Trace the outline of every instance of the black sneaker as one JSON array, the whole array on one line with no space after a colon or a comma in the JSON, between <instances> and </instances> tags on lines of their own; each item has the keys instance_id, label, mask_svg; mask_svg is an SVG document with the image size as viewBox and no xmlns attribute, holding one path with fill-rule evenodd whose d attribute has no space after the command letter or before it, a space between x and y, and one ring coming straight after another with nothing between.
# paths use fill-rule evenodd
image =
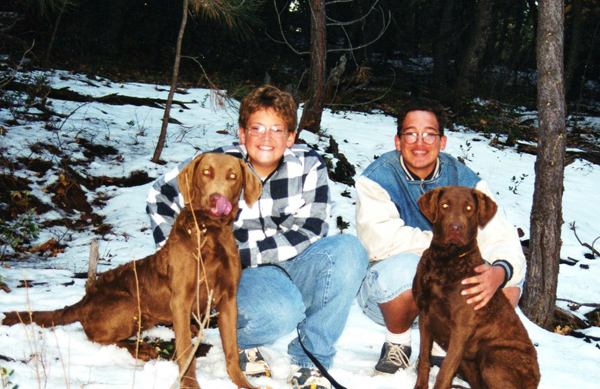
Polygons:
<instances>
[{"instance_id":1,"label":"black sneaker","mask_svg":"<svg viewBox=\"0 0 600 389\"><path fill-rule=\"evenodd\" d=\"M385 342L382 349L380 358L375 368L376 373L387 374L395 374L400 368L404 369L411 365L409 360L412 350L410 346L400 345L389 342Z\"/></svg>"},{"instance_id":2,"label":"black sneaker","mask_svg":"<svg viewBox=\"0 0 600 389\"><path fill-rule=\"evenodd\" d=\"M288 383L292 384L294 389L331 389L331 385L329 381L321 375L318 369L314 368L300 367L292 364L292 369L291 373L288 378Z\"/></svg>"},{"instance_id":3,"label":"black sneaker","mask_svg":"<svg viewBox=\"0 0 600 389\"><path fill-rule=\"evenodd\" d=\"M436 366L439 368L441 368L445 358L445 356L435 356L431 355L430 358L430 366L432 367ZM460 379L464 381L464 378L457 372L455 376L455 377Z\"/></svg>"},{"instance_id":4,"label":"black sneaker","mask_svg":"<svg viewBox=\"0 0 600 389\"><path fill-rule=\"evenodd\" d=\"M271 375L270 368L268 364L265 360L258 347L242 350L239 351L240 365L241 369L245 376L250 377L258 377L265 376L270 377Z\"/></svg>"},{"instance_id":5,"label":"black sneaker","mask_svg":"<svg viewBox=\"0 0 600 389\"><path fill-rule=\"evenodd\" d=\"M441 368L443 362L445 358L444 356L437 356L431 355L430 358L430 363L431 367L437 366L437 367Z\"/></svg>"}]
</instances>

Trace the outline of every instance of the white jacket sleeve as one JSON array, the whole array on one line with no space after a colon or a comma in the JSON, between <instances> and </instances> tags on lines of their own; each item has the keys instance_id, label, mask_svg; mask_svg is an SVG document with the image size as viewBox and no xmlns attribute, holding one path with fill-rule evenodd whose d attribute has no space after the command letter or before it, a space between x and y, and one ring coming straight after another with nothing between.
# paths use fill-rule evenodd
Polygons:
<instances>
[{"instance_id":1,"label":"white jacket sleeve","mask_svg":"<svg viewBox=\"0 0 600 389\"><path fill-rule=\"evenodd\" d=\"M482 256L488 262L492 264L506 262L511 265L509 270L505 265L502 265L510 274L505 286L513 286L517 285L524 279L526 270L526 263L519 237L516 228L504 217L502 209L498 208L497 213L485 227L479 230L477 239ZM475 187L493 199L493 196L487 183L482 180Z\"/></svg>"},{"instance_id":2,"label":"white jacket sleeve","mask_svg":"<svg viewBox=\"0 0 600 389\"><path fill-rule=\"evenodd\" d=\"M429 231L423 231L418 228L406 226L404 221L400 217L398 210L387 192L379 184L362 175L356 182L355 186L357 193L356 217L357 235L367 250L371 261L381 260L402 252L409 252L420 255L429 247L433 233Z\"/></svg>"}]
</instances>

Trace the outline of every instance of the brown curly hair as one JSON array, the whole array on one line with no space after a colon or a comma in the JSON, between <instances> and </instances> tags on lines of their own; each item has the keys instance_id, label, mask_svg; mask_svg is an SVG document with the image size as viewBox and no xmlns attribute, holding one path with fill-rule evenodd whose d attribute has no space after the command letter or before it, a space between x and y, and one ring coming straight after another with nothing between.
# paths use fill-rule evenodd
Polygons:
<instances>
[{"instance_id":1,"label":"brown curly hair","mask_svg":"<svg viewBox=\"0 0 600 389\"><path fill-rule=\"evenodd\" d=\"M286 123L288 131L293 132L296 130L297 122L297 106L291 94L282 91L274 86L268 85L263 85L250 92L241 102L239 110L239 117L238 122L240 127L245 128L251 115L255 112L262 109L273 109L277 115L281 117Z\"/></svg>"}]
</instances>

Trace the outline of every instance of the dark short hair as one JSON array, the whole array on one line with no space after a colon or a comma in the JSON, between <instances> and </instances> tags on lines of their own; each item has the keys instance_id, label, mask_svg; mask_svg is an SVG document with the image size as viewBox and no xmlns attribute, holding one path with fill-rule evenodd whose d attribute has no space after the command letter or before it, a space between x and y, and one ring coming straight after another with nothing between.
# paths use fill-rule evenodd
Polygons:
<instances>
[{"instance_id":1,"label":"dark short hair","mask_svg":"<svg viewBox=\"0 0 600 389\"><path fill-rule=\"evenodd\" d=\"M439 132L440 136L444 136L444 129L448 122L448 116L446 110L439 102L423 98L411 100L406 103L401 105L399 109L397 123L397 135L401 136L402 124L408 113L414 111L425 111L433 113L436 117L439 127Z\"/></svg>"},{"instance_id":2,"label":"dark short hair","mask_svg":"<svg viewBox=\"0 0 600 389\"><path fill-rule=\"evenodd\" d=\"M263 85L250 92L241 102L238 121L240 127L245 128L251 115L255 112L262 109L273 109L285 122L290 132L295 132L297 124L297 106L291 94L282 91L274 86L268 85Z\"/></svg>"}]
</instances>

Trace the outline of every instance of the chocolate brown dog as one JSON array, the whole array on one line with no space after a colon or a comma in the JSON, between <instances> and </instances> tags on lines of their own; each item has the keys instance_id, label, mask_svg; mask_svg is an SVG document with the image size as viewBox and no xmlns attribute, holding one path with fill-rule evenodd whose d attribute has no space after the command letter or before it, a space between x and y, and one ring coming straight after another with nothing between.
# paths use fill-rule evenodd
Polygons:
<instances>
[{"instance_id":1,"label":"chocolate brown dog","mask_svg":"<svg viewBox=\"0 0 600 389\"><path fill-rule=\"evenodd\" d=\"M236 297L241 271L241 265L232 226L239 209L238 203L243 189L245 203L251 206L259 197L262 189L260 181L241 159L222 154L211 153L200 155L182 170L178 177L178 183L186 205L177 217L166 244L154 254L139 260L125 264L101 274L78 303L55 311L21 312L7 312L2 324L10 325L34 322L45 327L68 324L79 321L90 340L103 344L114 344L128 349L133 356L145 360L159 356L149 344L124 342L128 338L136 334L140 325L143 330L159 325L172 325L175 333L176 353L180 371L186 370L180 388L199 388L195 370L195 357L187 369L185 365L192 348L190 325L193 311L198 316L205 312L208 302L209 291L213 292L211 304L218 312L218 323L229 375L237 387L254 388L247 381L240 368L237 341L237 310Z\"/></svg>"},{"instance_id":2,"label":"chocolate brown dog","mask_svg":"<svg viewBox=\"0 0 600 389\"><path fill-rule=\"evenodd\" d=\"M430 246L423 254L418 266L413 285L413 294L419 310L420 351L415 388L427 389L430 368L430 356L433 340L448 352L436 379L434 388L450 388L454 376L458 371L473 389L484 388L512 389L537 388L540 378L536 352L525 328L507 299L501 291L497 291L485 307L475 310L465 302L469 296L460 295L465 286L460 283L463 279L476 275L474 268L484 263L476 240L478 228L486 225L496 213L497 206L489 197L477 190L455 186L436 188L424 194L418 201L421 211L433 223L433 238Z\"/></svg>"}]
</instances>

